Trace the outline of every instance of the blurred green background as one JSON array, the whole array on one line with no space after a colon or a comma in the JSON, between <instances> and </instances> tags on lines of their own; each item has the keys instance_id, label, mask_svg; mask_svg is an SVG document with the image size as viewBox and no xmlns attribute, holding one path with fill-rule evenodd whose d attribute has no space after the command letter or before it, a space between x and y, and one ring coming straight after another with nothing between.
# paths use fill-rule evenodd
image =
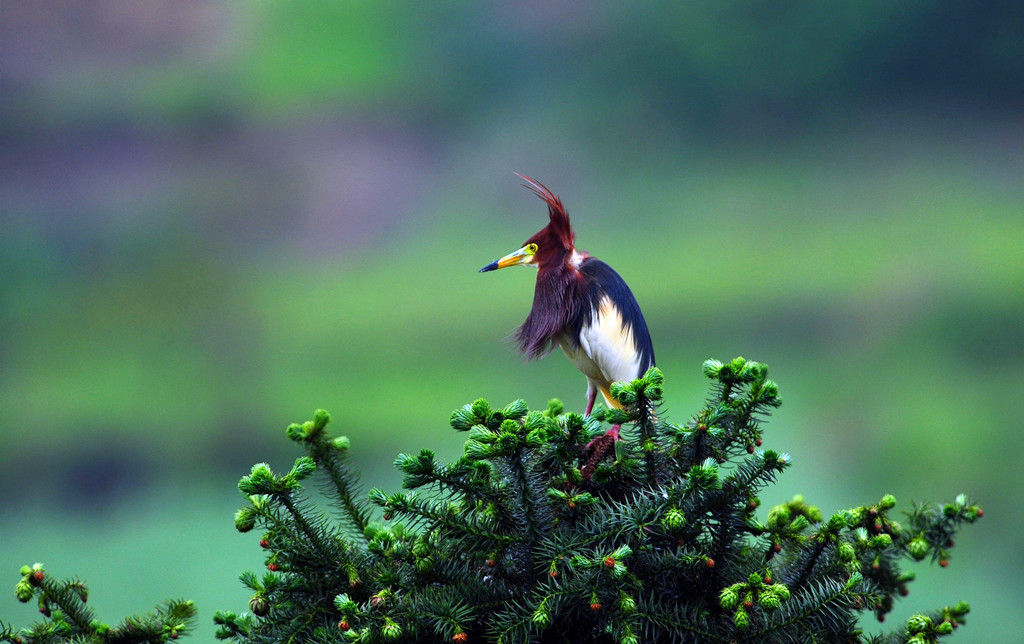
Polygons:
<instances>
[{"instance_id":1,"label":"blurred green background","mask_svg":"<svg viewBox=\"0 0 1024 644\"><path fill-rule=\"evenodd\" d=\"M886 626L899 626L909 614L967 599L974 609L959 642L1005 642L1024 597L1019 424L1024 414L1024 39L1024 5L975 1L688 3L631 8L625 3L96 2L0 3L0 564L12 589L20 565L42 560L53 575L85 578L100 616L111 621L175 595L194 599L201 610L196 641L212 640L212 611L248 606L237 574L263 564L256 537L235 533L236 481L257 460L284 470L298 454L282 430L323 406L347 436L366 485L399 488L391 463L397 453L431 445L444 459L457 457L463 438L447 427L449 411L480 396L500 405L521 396L536 408L555 396L582 410L585 381L561 355L526 365L505 339L530 309L534 275L524 269L479 276L477 268L514 249L546 222L543 204L520 186L513 170L535 176L561 195L574 219L578 245L612 264L628 281L644 309L667 384L667 416L683 423L704 399L701 360L742 356L768 363L786 401L768 427L766 446L792 453L796 465L763 499L766 509L800 491L827 513L895 494L905 510L913 500L946 500L962 490L984 505L986 519L963 532L949 569L925 568ZM0 619L22 626L39 615L8 592L0 596Z\"/></svg>"}]
</instances>

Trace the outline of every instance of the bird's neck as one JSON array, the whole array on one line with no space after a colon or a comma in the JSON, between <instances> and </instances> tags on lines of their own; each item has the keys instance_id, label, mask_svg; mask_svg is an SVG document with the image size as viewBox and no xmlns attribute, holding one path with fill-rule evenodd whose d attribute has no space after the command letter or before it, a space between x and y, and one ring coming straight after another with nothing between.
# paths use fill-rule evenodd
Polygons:
<instances>
[{"instance_id":1,"label":"bird's neck","mask_svg":"<svg viewBox=\"0 0 1024 644\"><path fill-rule=\"evenodd\" d=\"M581 264L589 255L588 253L579 251L573 247L568 259L568 264L573 268L578 271Z\"/></svg>"},{"instance_id":2,"label":"bird's neck","mask_svg":"<svg viewBox=\"0 0 1024 644\"><path fill-rule=\"evenodd\" d=\"M531 358L539 357L547 353L560 332L575 319L579 312L581 303L585 298L585 277L577 269L566 264L562 264L556 268L545 270L543 266L539 272L535 289L533 306L527 318L517 331L515 337L521 351Z\"/></svg>"},{"instance_id":3,"label":"bird's neck","mask_svg":"<svg viewBox=\"0 0 1024 644\"><path fill-rule=\"evenodd\" d=\"M556 255L545 258L545 261L539 263L538 286L542 281L549 280L556 282L570 277L581 278L580 267L584 260L591 256L572 247L570 250L562 250Z\"/></svg>"}]
</instances>

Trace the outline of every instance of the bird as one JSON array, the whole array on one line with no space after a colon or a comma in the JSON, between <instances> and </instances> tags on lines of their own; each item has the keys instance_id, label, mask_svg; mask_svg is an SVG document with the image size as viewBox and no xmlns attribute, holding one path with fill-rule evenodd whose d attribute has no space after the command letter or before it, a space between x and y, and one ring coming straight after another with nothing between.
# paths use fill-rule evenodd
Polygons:
<instances>
[{"instance_id":1,"label":"bird","mask_svg":"<svg viewBox=\"0 0 1024 644\"><path fill-rule=\"evenodd\" d=\"M544 185L528 176L516 173L524 182L525 186L547 204L549 223L530 238L517 250L484 266L479 272L488 272L512 266L532 266L538 270L532 307L526 319L512 336L520 351L529 359L542 358L558 345L572 363L585 375L587 382L587 403L585 415L590 416L599 392L609 408L623 408L610 392L612 382L631 381L640 377L655 365L654 349L645 319L632 292L620 275L606 263L575 247L575 233L570 223L569 215L560 198ZM614 425L607 433L613 443L619 440L619 425Z\"/></svg>"}]
</instances>

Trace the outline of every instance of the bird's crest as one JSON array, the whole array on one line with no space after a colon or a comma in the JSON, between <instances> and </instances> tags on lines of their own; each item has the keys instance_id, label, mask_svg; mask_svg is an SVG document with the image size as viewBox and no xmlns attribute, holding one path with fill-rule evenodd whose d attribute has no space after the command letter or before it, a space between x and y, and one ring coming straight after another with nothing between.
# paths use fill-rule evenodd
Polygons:
<instances>
[{"instance_id":1,"label":"bird's crest","mask_svg":"<svg viewBox=\"0 0 1024 644\"><path fill-rule=\"evenodd\" d=\"M557 238L565 250L571 250L574 245L574 235L567 212L559 197L541 183L523 174L515 173L519 177L525 181L524 187L528 188L548 205L550 223L547 228L551 236Z\"/></svg>"}]
</instances>

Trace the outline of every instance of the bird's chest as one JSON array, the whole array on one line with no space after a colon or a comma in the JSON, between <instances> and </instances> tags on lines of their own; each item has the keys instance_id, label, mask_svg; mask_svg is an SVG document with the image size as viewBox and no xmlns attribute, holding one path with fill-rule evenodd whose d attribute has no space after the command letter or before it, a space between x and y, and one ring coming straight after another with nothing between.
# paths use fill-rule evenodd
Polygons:
<instances>
[{"instance_id":1,"label":"bird's chest","mask_svg":"<svg viewBox=\"0 0 1024 644\"><path fill-rule=\"evenodd\" d=\"M589 379L596 382L603 382L608 380L605 375L600 366L589 353L590 346L585 346L583 342L577 342L567 333L563 332L557 339L559 345L565 354L574 365Z\"/></svg>"},{"instance_id":2,"label":"bird's chest","mask_svg":"<svg viewBox=\"0 0 1024 644\"><path fill-rule=\"evenodd\" d=\"M573 338L569 331L564 331L558 336L557 340L563 351L576 367L595 383L607 385L615 381L630 381L638 376L639 366L639 358L630 328L624 324L622 317L610 299L606 297L600 301L590 317L590 321L581 327L577 338Z\"/></svg>"}]
</instances>

